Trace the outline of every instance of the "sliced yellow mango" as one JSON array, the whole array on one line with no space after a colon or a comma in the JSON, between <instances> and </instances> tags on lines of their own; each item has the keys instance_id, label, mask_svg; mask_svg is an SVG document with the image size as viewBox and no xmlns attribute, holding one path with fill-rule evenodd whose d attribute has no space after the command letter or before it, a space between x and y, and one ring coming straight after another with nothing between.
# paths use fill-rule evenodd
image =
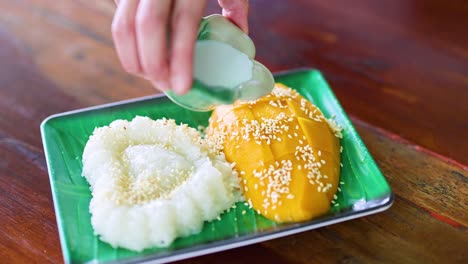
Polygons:
<instances>
[{"instance_id":1,"label":"sliced yellow mango","mask_svg":"<svg viewBox=\"0 0 468 264\"><path fill-rule=\"evenodd\" d=\"M339 182L340 164L340 142L319 109L291 89L277 83L272 93L253 102L247 102L239 101L229 106L221 106L215 109L210 119L210 124L207 130L207 137L213 140L224 153L228 161L235 163L234 167L239 173L245 197L255 210L269 219L279 222L290 222L305 221L325 213L329 210L331 201L336 193Z\"/></svg>"}]
</instances>

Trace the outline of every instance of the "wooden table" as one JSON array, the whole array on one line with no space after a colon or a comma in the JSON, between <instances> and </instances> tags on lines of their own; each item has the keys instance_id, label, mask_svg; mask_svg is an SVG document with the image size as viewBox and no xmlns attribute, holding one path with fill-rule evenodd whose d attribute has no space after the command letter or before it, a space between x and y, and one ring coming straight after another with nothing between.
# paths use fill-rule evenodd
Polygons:
<instances>
[{"instance_id":1,"label":"wooden table","mask_svg":"<svg viewBox=\"0 0 468 264\"><path fill-rule=\"evenodd\" d=\"M468 195L467 180L468 141L468 2L464 0L443 1L429 0L336 1L332 0L256 0L252 2L250 17L251 35L258 47L258 59L275 71L300 67L315 67L322 70L391 185L396 197L393 207L383 213L263 243L187 260L182 263L242 263L246 262L277 263L468 263ZM110 33L110 23L114 8L111 1L75 0L0 0L0 263L62 262L62 258L48 178L39 129L40 121L54 113L156 93L147 82L129 76L123 71L115 54ZM211 0L208 13L219 11L215 3Z\"/></svg>"}]
</instances>

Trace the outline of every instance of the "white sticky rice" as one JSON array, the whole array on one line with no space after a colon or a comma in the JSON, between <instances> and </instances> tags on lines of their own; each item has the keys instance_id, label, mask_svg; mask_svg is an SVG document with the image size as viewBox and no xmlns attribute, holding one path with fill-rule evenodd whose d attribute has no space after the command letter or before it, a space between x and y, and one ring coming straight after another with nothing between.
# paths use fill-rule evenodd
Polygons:
<instances>
[{"instance_id":1,"label":"white sticky rice","mask_svg":"<svg viewBox=\"0 0 468 264\"><path fill-rule=\"evenodd\" d=\"M135 117L132 121L116 120L108 126L95 129L85 147L83 155L83 175L90 184L93 197L90 203L91 222L95 232L104 241L115 247L121 247L137 251L152 247L164 247L170 245L175 238L200 232L204 222L214 220L225 210L229 208L236 202L242 199L237 174L221 153L215 152L196 130L185 125L176 125L175 121L163 119L154 121L145 117Z\"/></svg>"}]
</instances>

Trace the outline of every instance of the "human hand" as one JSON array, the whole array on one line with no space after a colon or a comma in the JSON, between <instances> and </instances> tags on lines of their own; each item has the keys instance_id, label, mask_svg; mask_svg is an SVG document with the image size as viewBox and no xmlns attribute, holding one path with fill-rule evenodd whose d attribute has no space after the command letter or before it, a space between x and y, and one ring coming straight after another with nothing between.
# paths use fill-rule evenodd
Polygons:
<instances>
[{"instance_id":1,"label":"human hand","mask_svg":"<svg viewBox=\"0 0 468 264\"><path fill-rule=\"evenodd\" d=\"M200 20L206 5L206 0L116 0L117 7L112 24L112 34L119 59L127 72L140 76L148 80L159 90L166 90L171 88L178 94L186 93L191 88L193 71L194 46L198 31ZM247 33L248 29L247 17L248 13L248 0L217 0L223 10L223 14Z\"/></svg>"}]
</instances>

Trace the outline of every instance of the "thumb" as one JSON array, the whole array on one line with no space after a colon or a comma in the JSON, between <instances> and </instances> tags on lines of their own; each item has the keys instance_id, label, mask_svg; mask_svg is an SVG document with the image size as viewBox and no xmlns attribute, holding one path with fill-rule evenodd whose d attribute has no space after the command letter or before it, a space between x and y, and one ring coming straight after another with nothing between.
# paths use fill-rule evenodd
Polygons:
<instances>
[{"instance_id":1,"label":"thumb","mask_svg":"<svg viewBox=\"0 0 468 264\"><path fill-rule=\"evenodd\" d=\"M218 2L222 9L223 9L222 14L229 19L240 28L248 35L248 18L249 4L248 0L218 0Z\"/></svg>"}]
</instances>

